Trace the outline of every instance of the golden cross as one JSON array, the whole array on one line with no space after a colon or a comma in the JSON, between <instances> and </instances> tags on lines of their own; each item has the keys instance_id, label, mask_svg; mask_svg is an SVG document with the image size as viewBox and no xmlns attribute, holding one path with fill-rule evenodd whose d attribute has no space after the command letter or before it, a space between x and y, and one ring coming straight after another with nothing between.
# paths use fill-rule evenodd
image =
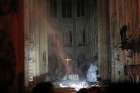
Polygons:
<instances>
[{"instance_id":1,"label":"golden cross","mask_svg":"<svg viewBox=\"0 0 140 93\"><path fill-rule=\"evenodd\" d=\"M66 60L66 64L69 64L69 61L73 60L69 58L68 59L68 55L67 58L64 60Z\"/></svg>"}]
</instances>

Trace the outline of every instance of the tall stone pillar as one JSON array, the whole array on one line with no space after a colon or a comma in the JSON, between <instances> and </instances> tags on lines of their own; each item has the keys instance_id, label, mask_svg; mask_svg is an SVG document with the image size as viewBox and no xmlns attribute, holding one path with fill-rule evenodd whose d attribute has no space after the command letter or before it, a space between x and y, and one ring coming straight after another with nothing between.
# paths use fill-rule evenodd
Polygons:
<instances>
[{"instance_id":1,"label":"tall stone pillar","mask_svg":"<svg viewBox=\"0 0 140 93\"><path fill-rule=\"evenodd\" d=\"M109 67L110 69L109 56L110 56L109 53L109 13L108 2L109 4L108 0L97 0L97 22L98 38L98 62L99 74L102 82L103 81L108 81L110 78L110 74Z\"/></svg>"},{"instance_id":2,"label":"tall stone pillar","mask_svg":"<svg viewBox=\"0 0 140 93\"><path fill-rule=\"evenodd\" d=\"M47 2L46 2L43 0L24 0L24 27L25 31L24 32L25 36L24 40L25 38L25 86L29 86L31 81L31 83L33 82L37 83L46 79L46 73L48 73L48 43L47 32L48 34L47 25L47 18L48 20L47 11ZM43 77L43 80L42 79Z\"/></svg>"}]
</instances>

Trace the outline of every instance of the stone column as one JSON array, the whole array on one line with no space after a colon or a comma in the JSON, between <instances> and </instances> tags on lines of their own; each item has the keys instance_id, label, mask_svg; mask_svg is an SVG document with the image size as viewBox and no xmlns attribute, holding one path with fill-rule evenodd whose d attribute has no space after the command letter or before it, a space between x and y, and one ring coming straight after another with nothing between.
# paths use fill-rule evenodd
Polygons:
<instances>
[{"instance_id":1,"label":"stone column","mask_svg":"<svg viewBox=\"0 0 140 93\"><path fill-rule=\"evenodd\" d=\"M40 78L42 78L43 75L45 79L45 75L48 71L48 49L47 27L47 17L48 19L47 12L47 2L46 2L43 0L25 0L24 3L24 18L25 40L25 82L26 84L24 85L28 86L28 82L34 80L33 78L37 78L36 77L40 79L37 79L41 81ZM36 79L35 80L36 83Z\"/></svg>"},{"instance_id":2,"label":"stone column","mask_svg":"<svg viewBox=\"0 0 140 93\"><path fill-rule=\"evenodd\" d=\"M110 66L108 65L110 65L109 60L109 19L108 2L109 4L108 0L97 0L97 21L98 37L98 65L100 77L102 81L106 81L110 79L109 76L110 76L109 69Z\"/></svg>"}]
</instances>

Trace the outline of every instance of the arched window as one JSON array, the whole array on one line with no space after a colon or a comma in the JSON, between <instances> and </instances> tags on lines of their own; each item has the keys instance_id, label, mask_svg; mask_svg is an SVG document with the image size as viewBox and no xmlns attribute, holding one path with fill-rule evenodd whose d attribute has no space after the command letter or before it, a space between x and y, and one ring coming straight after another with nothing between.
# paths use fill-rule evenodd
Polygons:
<instances>
[{"instance_id":1,"label":"arched window","mask_svg":"<svg viewBox=\"0 0 140 93\"><path fill-rule=\"evenodd\" d=\"M68 17L68 18L72 17L72 0L62 0L62 17L64 18Z\"/></svg>"},{"instance_id":2,"label":"arched window","mask_svg":"<svg viewBox=\"0 0 140 93\"><path fill-rule=\"evenodd\" d=\"M64 34L64 45L67 46L72 46L72 31L65 31Z\"/></svg>"},{"instance_id":3,"label":"arched window","mask_svg":"<svg viewBox=\"0 0 140 93\"><path fill-rule=\"evenodd\" d=\"M53 16L57 16L57 1L55 0L50 0L50 2L51 14Z\"/></svg>"},{"instance_id":4,"label":"arched window","mask_svg":"<svg viewBox=\"0 0 140 93\"><path fill-rule=\"evenodd\" d=\"M84 0L77 0L77 17L84 16L85 14L85 10L84 10L85 8L85 4Z\"/></svg>"}]
</instances>

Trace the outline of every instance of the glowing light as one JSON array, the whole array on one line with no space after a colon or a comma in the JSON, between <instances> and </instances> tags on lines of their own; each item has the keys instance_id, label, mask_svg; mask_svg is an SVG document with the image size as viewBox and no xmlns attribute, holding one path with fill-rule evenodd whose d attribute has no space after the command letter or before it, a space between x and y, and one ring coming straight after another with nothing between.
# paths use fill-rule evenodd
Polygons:
<instances>
[{"instance_id":1,"label":"glowing light","mask_svg":"<svg viewBox=\"0 0 140 93\"><path fill-rule=\"evenodd\" d=\"M77 91L82 88L86 88L89 87L88 83L85 81L71 81L67 80L69 81L61 82L60 81L59 86L64 88L67 87L73 88Z\"/></svg>"},{"instance_id":2,"label":"glowing light","mask_svg":"<svg viewBox=\"0 0 140 93\"><path fill-rule=\"evenodd\" d=\"M68 87L66 86L61 83L58 85L61 87Z\"/></svg>"}]
</instances>

